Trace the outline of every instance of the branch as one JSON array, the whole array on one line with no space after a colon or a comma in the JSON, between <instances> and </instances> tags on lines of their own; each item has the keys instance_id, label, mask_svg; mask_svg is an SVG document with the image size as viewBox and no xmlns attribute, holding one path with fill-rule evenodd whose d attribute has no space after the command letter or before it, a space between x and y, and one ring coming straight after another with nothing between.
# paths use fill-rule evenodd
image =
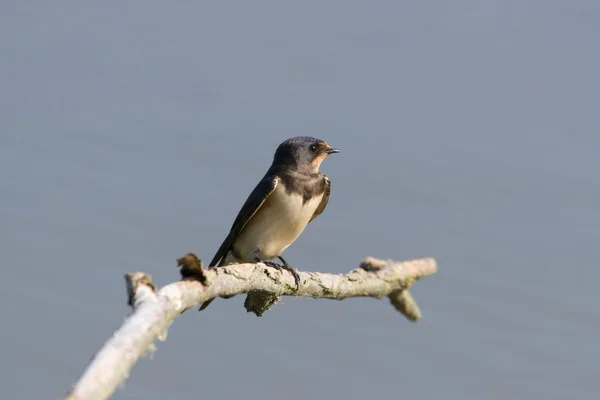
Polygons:
<instances>
[{"instance_id":1,"label":"branch","mask_svg":"<svg viewBox=\"0 0 600 400\"><path fill-rule=\"evenodd\" d=\"M205 270L195 255L189 254L177 261L181 269L182 280L169 284L157 292L149 275L139 272L127 274L128 304L133 307L133 312L94 357L65 400L88 400L105 399L112 395L117 386L123 382L138 359L154 349L153 342L158 339L166 341L167 329L176 317L185 311L216 297L228 298L239 294L248 293L245 304L246 310L260 316L284 296L304 296L340 300L352 297L371 297L379 299L387 296L394 307L412 321L420 320L421 314L415 301L407 289L418 279L437 272L435 259L426 258L400 262L366 258L358 268L346 274L333 274L314 272L299 272L301 280L297 291L291 273L279 270L261 263L255 264L239 264Z\"/></svg>"}]
</instances>

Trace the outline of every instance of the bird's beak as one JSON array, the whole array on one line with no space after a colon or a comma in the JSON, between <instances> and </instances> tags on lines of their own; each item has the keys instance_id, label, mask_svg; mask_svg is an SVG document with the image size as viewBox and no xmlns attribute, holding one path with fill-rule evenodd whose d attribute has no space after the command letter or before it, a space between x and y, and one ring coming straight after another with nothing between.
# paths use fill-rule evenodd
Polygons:
<instances>
[{"instance_id":1,"label":"bird's beak","mask_svg":"<svg viewBox=\"0 0 600 400\"><path fill-rule=\"evenodd\" d=\"M327 154L331 154L338 153L341 151L337 149L335 149L330 147L327 151Z\"/></svg>"}]
</instances>

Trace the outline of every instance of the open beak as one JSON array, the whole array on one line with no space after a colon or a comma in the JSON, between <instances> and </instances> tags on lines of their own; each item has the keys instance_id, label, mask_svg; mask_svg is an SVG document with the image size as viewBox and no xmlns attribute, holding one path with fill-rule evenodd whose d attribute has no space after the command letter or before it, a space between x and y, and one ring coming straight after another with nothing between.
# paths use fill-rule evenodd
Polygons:
<instances>
[{"instance_id":1,"label":"open beak","mask_svg":"<svg viewBox=\"0 0 600 400\"><path fill-rule=\"evenodd\" d=\"M337 149L335 149L330 147L327 151L327 154L331 154L338 153L341 151Z\"/></svg>"}]
</instances>

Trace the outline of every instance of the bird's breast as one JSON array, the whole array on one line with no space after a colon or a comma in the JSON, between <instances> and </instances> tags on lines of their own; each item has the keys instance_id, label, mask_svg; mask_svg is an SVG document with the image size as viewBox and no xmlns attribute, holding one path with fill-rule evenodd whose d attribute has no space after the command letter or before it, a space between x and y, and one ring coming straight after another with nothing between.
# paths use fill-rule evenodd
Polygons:
<instances>
[{"instance_id":1,"label":"bird's breast","mask_svg":"<svg viewBox=\"0 0 600 400\"><path fill-rule=\"evenodd\" d=\"M256 250L260 258L265 260L279 256L286 248L294 242L306 227L321 201L323 194L317 195L305 201L302 194L293 192L289 194L281 184L276 188L234 242L235 251L248 261L252 261L252 255Z\"/></svg>"}]
</instances>

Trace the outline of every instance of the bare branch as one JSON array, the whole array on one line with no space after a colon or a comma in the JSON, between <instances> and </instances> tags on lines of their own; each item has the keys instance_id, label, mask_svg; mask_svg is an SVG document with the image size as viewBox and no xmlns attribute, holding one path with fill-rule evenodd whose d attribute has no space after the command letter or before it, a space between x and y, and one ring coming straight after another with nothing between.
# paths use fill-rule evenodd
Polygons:
<instances>
[{"instance_id":1,"label":"bare branch","mask_svg":"<svg viewBox=\"0 0 600 400\"><path fill-rule=\"evenodd\" d=\"M345 274L333 274L314 272L299 272L301 282L297 292L292 274L263 264L240 264L206 270L202 268L202 263L192 253L178 260L181 270L182 280L165 286L157 292L149 275L139 272L125 275L129 302L133 309L132 313L95 356L71 391L64 399L95 400L108 398L127 377L135 362L149 351L153 351L153 341L166 339L167 329L176 317L185 311L215 297L229 298L238 294L249 293L245 303L246 310L260 316L283 296L303 296L340 300L352 297L371 297L380 299L387 296L394 307L412 321L420 320L421 314L415 301L407 289L418 279L437 272L435 259L426 258L402 262L365 258L359 268Z\"/></svg>"}]
</instances>

